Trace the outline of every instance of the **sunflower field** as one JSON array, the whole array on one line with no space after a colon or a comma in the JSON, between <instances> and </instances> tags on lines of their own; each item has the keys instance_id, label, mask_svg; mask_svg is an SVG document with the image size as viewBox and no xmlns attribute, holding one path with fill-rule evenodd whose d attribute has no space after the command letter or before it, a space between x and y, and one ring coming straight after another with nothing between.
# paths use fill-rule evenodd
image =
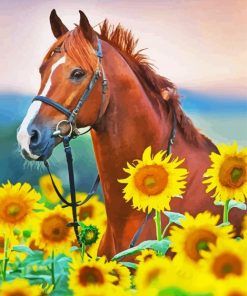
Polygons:
<instances>
[{"instance_id":1,"label":"sunflower field","mask_svg":"<svg viewBox=\"0 0 247 296\"><path fill-rule=\"evenodd\" d=\"M95 195L84 205L78 207L79 232L79 244L72 228L66 226L71 220L71 209L62 207L48 176L41 176L39 188L35 189L28 183L12 184L10 181L0 187L0 296L43 296L47 295L82 296L126 295L155 296L247 296L247 213L243 220L239 237L229 219L229 213L233 207L246 212L247 182L247 148L239 149L236 142L231 145L218 144L218 152L210 155L211 165L205 173L202 181L216 204L222 208L222 218L206 211L193 216L189 213L171 213L169 203L174 196L182 196L186 189L187 170L183 166L183 161L168 155L163 150L152 156L151 147L146 148L141 159L123 169L129 176L117 181L124 184L123 198L137 209L146 213L155 212L154 221L157 239L145 241L116 255L109 261L104 257L97 257L98 246L105 230L107 220L104 203ZM64 191L62 181L54 175L53 179L60 192ZM169 218L169 223L164 229L161 223L162 214ZM86 193L77 192L78 201L86 198ZM126 258L135 255L135 262L128 262ZM69 194L65 199L70 200Z\"/></svg>"}]
</instances>

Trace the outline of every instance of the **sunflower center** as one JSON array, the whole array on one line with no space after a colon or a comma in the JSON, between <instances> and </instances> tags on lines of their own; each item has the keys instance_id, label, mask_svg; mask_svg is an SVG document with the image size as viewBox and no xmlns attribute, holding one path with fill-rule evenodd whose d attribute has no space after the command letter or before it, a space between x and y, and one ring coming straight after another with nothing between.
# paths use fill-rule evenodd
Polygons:
<instances>
[{"instance_id":1,"label":"sunflower center","mask_svg":"<svg viewBox=\"0 0 247 296\"><path fill-rule=\"evenodd\" d=\"M120 276L116 269L114 269L109 273L114 276L115 276L116 279L113 281L114 286L115 285L119 285L120 280Z\"/></svg>"},{"instance_id":2,"label":"sunflower center","mask_svg":"<svg viewBox=\"0 0 247 296\"><path fill-rule=\"evenodd\" d=\"M243 294L242 292L235 291L232 291L227 295L230 296L244 296L247 294Z\"/></svg>"},{"instance_id":3,"label":"sunflower center","mask_svg":"<svg viewBox=\"0 0 247 296\"><path fill-rule=\"evenodd\" d=\"M194 261L198 261L201 257L200 251L203 250L208 250L208 243L212 243L215 244L217 238L215 234L212 232L206 229L195 229L188 235L185 241L184 248L185 252L189 258L190 258Z\"/></svg>"},{"instance_id":4,"label":"sunflower center","mask_svg":"<svg viewBox=\"0 0 247 296\"><path fill-rule=\"evenodd\" d=\"M18 291L14 290L16 291L7 292L7 294L5 295L10 296L26 296L28 295L24 292L22 291Z\"/></svg>"},{"instance_id":5,"label":"sunflower center","mask_svg":"<svg viewBox=\"0 0 247 296\"><path fill-rule=\"evenodd\" d=\"M80 221L84 221L87 218L92 218L93 216L93 208L90 204L89 206L85 206L80 208L79 215L79 219Z\"/></svg>"},{"instance_id":6,"label":"sunflower center","mask_svg":"<svg viewBox=\"0 0 247 296\"><path fill-rule=\"evenodd\" d=\"M17 216L20 212L21 210L18 204L11 204L8 208L8 210L7 208L8 215L13 216Z\"/></svg>"},{"instance_id":7,"label":"sunflower center","mask_svg":"<svg viewBox=\"0 0 247 296\"><path fill-rule=\"evenodd\" d=\"M243 159L236 157L228 157L223 163L220 169L219 175L219 179L222 185L227 187L234 188L238 188L242 186L246 181L246 165Z\"/></svg>"},{"instance_id":8,"label":"sunflower center","mask_svg":"<svg viewBox=\"0 0 247 296\"><path fill-rule=\"evenodd\" d=\"M5 242L4 237L0 237L0 253L4 253L4 246Z\"/></svg>"},{"instance_id":9,"label":"sunflower center","mask_svg":"<svg viewBox=\"0 0 247 296\"><path fill-rule=\"evenodd\" d=\"M50 183L49 182L46 186L47 191L51 194L52 193L54 193L54 189L52 184Z\"/></svg>"},{"instance_id":10,"label":"sunflower center","mask_svg":"<svg viewBox=\"0 0 247 296\"><path fill-rule=\"evenodd\" d=\"M243 266L242 262L239 257L238 257L234 254L226 252L226 253L221 254L217 257L216 257L214 263L213 261L212 269L217 278L221 278L221 279L226 277L229 274L242 275L243 271Z\"/></svg>"},{"instance_id":11,"label":"sunflower center","mask_svg":"<svg viewBox=\"0 0 247 296\"><path fill-rule=\"evenodd\" d=\"M140 191L146 195L157 195L161 193L166 187L168 180L168 175L166 171L162 166L158 165L146 165L138 170L134 177L134 181L136 186Z\"/></svg>"},{"instance_id":12,"label":"sunflower center","mask_svg":"<svg viewBox=\"0 0 247 296\"><path fill-rule=\"evenodd\" d=\"M155 256L151 254L148 254L144 256L143 259L144 262L148 261L148 260L153 258Z\"/></svg>"},{"instance_id":13,"label":"sunflower center","mask_svg":"<svg viewBox=\"0 0 247 296\"><path fill-rule=\"evenodd\" d=\"M96 284L103 285L104 283L104 277L102 273L102 271L95 267L93 267L85 266L80 269L79 276L79 280L82 286L86 286L90 284Z\"/></svg>"},{"instance_id":14,"label":"sunflower center","mask_svg":"<svg viewBox=\"0 0 247 296\"><path fill-rule=\"evenodd\" d=\"M159 278L161 274L161 270L159 268L155 268L151 270L150 270L147 274L145 278L146 278L145 288L146 287L157 284L157 283L159 280Z\"/></svg>"},{"instance_id":15,"label":"sunflower center","mask_svg":"<svg viewBox=\"0 0 247 296\"><path fill-rule=\"evenodd\" d=\"M56 215L58 214L47 217L42 223L41 230L41 232L44 238L50 241L56 242L60 242L66 240L69 234L69 228L66 226L68 222L66 218L58 215Z\"/></svg>"},{"instance_id":16,"label":"sunflower center","mask_svg":"<svg viewBox=\"0 0 247 296\"><path fill-rule=\"evenodd\" d=\"M23 221L26 217L28 213L29 207L27 204L23 204L23 201L17 202L19 201L16 201L8 200L5 205L2 205L2 209L0 215L1 215L1 219L8 223L15 223Z\"/></svg>"},{"instance_id":17,"label":"sunflower center","mask_svg":"<svg viewBox=\"0 0 247 296\"><path fill-rule=\"evenodd\" d=\"M90 240L94 239L95 235L93 231L88 231L86 235L86 239L89 240Z\"/></svg>"}]
</instances>

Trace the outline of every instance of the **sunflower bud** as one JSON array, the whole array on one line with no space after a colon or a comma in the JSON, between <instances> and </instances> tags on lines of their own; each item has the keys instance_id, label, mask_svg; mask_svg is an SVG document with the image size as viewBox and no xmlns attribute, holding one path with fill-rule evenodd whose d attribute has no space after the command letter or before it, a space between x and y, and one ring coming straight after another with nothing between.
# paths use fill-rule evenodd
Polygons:
<instances>
[{"instance_id":1,"label":"sunflower bud","mask_svg":"<svg viewBox=\"0 0 247 296\"><path fill-rule=\"evenodd\" d=\"M91 245L96 242L99 236L99 231L97 227L92 225L86 226L88 225L82 224L82 229L79 235L81 243L85 244L87 246Z\"/></svg>"}]
</instances>

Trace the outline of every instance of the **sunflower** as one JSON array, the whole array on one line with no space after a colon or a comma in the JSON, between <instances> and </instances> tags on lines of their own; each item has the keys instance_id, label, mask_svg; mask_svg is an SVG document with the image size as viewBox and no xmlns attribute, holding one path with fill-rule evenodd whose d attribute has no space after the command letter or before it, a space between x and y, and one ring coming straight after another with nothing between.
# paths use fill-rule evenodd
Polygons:
<instances>
[{"instance_id":1,"label":"sunflower","mask_svg":"<svg viewBox=\"0 0 247 296\"><path fill-rule=\"evenodd\" d=\"M44 249L44 250L49 252L56 251L64 252L69 251L72 242L74 237L73 228L67 226L68 223L71 222L70 212L69 209L63 209L58 205L52 210L47 209L44 213L40 213L40 220L37 227L33 232L33 237L35 240L34 244L40 249Z\"/></svg>"},{"instance_id":2,"label":"sunflower","mask_svg":"<svg viewBox=\"0 0 247 296\"><path fill-rule=\"evenodd\" d=\"M170 234L171 245L172 251L176 253L176 257L174 259L176 263L182 269L187 265L193 268L193 265L197 263L201 258L201 250L209 250L209 243L215 244L218 238L222 237L227 238L232 236L233 226L231 225L220 227L216 227L220 217L219 215L215 216L208 212L204 212L198 214L195 218L189 214L185 212L185 218L180 220L181 224L181 227L175 226L171 227Z\"/></svg>"},{"instance_id":3,"label":"sunflower","mask_svg":"<svg viewBox=\"0 0 247 296\"><path fill-rule=\"evenodd\" d=\"M0 212L0 224L3 231L9 233L15 229L13 228L24 229L33 223L38 217L38 213L33 210L42 210L43 208L42 204L37 204L40 198L40 194L33 189L32 189L30 184L26 183L25 182L22 186L20 182L14 185L9 182L7 184L3 184L0 188L0 205L1 203Z\"/></svg>"},{"instance_id":4,"label":"sunflower","mask_svg":"<svg viewBox=\"0 0 247 296\"><path fill-rule=\"evenodd\" d=\"M208 169L204 175L207 179L202 182L207 185L206 193L210 192L214 190L212 196L218 201L226 201L230 199L235 199L236 201L245 202L245 198L247 197L247 148L243 148L242 150L238 152L238 147L237 143L233 143L232 145L228 146L224 144L218 145L219 154L213 152L209 155L212 162L212 166Z\"/></svg>"},{"instance_id":5,"label":"sunflower","mask_svg":"<svg viewBox=\"0 0 247 296\"><path fill-rule=\"evenodd\" d=\"M247 280L246 278L228 278L227 281L218 281L216 287L214 294L214 296L223 296L221 295L228 296L247 296L246 282Z\"/></svg>"},{"instance_id":6,"label":"sunflower","mask_svg":"<svg viewBox=\"0 0 247 296\"><path fill-rule=\"evenodd\" d=\"M99 199L97 195L93 195L87 203L78 207L78 217L79 221L86 223L89 221L92 222L95 220L100 220L100 219L104 220L106 219L105 206L103 202L99 201ZM78 192L76 195L78 201L82 201L87 197L87 193L82 192ZM68 195L66 199L70 201L71 201L70 195Z\"/></svg>"},{"instance_id":7,"label":"sunflower","mask_svg":"<svg viewBox=\"0 0 247 296\"><path fill-rule=\"evenodd\" d=\"M16 252L13 251L13 247L19 245L19 241L17 240L16 236L11 233L7 238L4 234L1 235L0 233L0 260L3 260L6 254L6 256L6 258L8 262L13 263L16 261ZM4 252L5 246L6 248L6 253L5 255Z\"/></svg>"},{"instance_id":8,"label":"sunflower","mask_svg":"<svg viewBox=\"0 0 247 296\"><path fill-rule=\"evenodd\" d=\"M205 296L212 296L207 292L211 291L212 282L208 276L204 273L194 274L193 278L186 278L181 276L174 262L166 257L158 257L139 264L137 271L135 280L137 289L138 291L137 295L144 296L162 296L168 295L188 296L195 295L193 293L197 293L204 292L209 294L202 294Z\"/></svg>"},{"instance_id":9,"label":"sunflower","mask_svg":"<svg viewBox=\"0 0 247 296\"><path fill-rule=\"evenodd\" d=\"M96 242L89 246L86 246L86 251L88 254L90 256L94 258L98 257L97 256L98 250L100 243L101 240L105 232L106 227L104 226L102 226L102 222L98 220L96 220L92 223L98 228L99 232L98 238Z\"/></svg>"},{"instance_id":10,"label":"sunflower","mask_svg":"<svg viewBox=\"0 0 247 296\"><path fill-rule=\"evenodd\" d=\"M80 296L85 293L86 293L88 289L92 287L99 288L103 288L107 289L112 283L116 278L109 274L110 268L108 264L105 264L104 260L106 259L102 258L98 261L92 260L89 262L85 262L83 263L75 261L72 262L70 271L69 280L69 288L74 291L74 296Z\"/></svg>"},{"instance_id":11,"label":"sunflower","mask_svg":"<svg viewBox=\"0 0 247 296\"><path fill-rule=\"evenodd\" d=\"M161 151L152 157L151 154L151 147L149 146L144 152L141 160L137 160L135 165L131 165L127 163L128 168L124 168L124 171L130 175L126 179L117 180L121 183L127 184L123 190L125 200L129 202L132 198L133 207L141 210L150 212L153 209L160 211L165 209L171 209L169 204L172 197L180 195L184 192L186 182L184 181L187 174L188 173L186 169L177 167L184 161L177 158L171 161L171 154L166 157L165 156L166 151Z\"/></svg>"},{"instance_id":12,"label":"sunflower","mask_svg":"<svg viewBox=\"0 0 247 296\"><path fill-rule=\"evenodd\" d=\"M0 295L3 296L28 296L32 295L33 296L40 296L42 291L41 287L37 285L31 286L28 281L29 280L21 279L15 279L14 281L10 282L3 282L3 283L0 288Z\"/></svg>"},{"instance_id":13,"label":"sunflower","mask_svg":"<svg viewBox=\"0 0 247 296\"><path fill-rule=\"evenodd\" d=\"M154 250L150 249L144 249L146 250L142 250L140 256L139 254L136 258L137 261L139 261L139 263L145 262L151 259L153 259L157 257L157 253Z\"/></svg>"},{"instance_id":14,"label":"sunflower","mask_svg":"<svg viewBox=\"0 0 247 296\"><path fill-rule=\"evenodd\" d=\"M156 289L161 286L161 285L164 280L169 274L169 272L171 272L172 267L172 263L169 258L157 257L155 258L139 264L138 267L136 274L135 281L137 289L141 292L139 293L144 293L148 288L152 289Z\"/></svg>"},{"instance_id":15,"label":"sunflower","mask_svg":"<svg viewBox=\"0 0 247 296\"><path fill-rule=\"evenodd\" d=\"M81 231L79 235L80 236L80 240L85 246L89 246L93 244L98 240L99 236L99 230L96 226L92 225L86 225L84 223Z\"/></svg>"},{"instance_id":16,"label":"sunflower","mask_svg":"<svg viewBox=\"0 0 247 296\"><path fill-rule=\"evenodd\" d=\"M57 204L60 200L55 191L53 186L49 175L43 175L39 180L39 185L42 192L48 202L52 204ZM62 182L57 176L53 175L52 176L52 177L60 193L63 194L64 190L63 189Z\"/></svg>"},{"instance_id":17,"label":"sunflower","mask_svg":"<svg viewBox=\"0 0 247 296\"><path fill-rule=\"evenodd\" d=\"M113 285L118 286L119 286L124 289L126 289L130 288L131 282L130 273L129 269L121 264L116 262L117 261L112 261L107 263L109 268L110 268L109 274L115 277L114 282L113 280Z\"/></svg>"},{"instance_id":18,"label":"sunflower","mask_svg":"<svg viewBox=\"0 0 247 296\"><path fill-rule=\"evenodd\" d=\"M203 258L200 262L201 265L207 272L212 274L216 280L227 280L231 278L240 278L238 279L245 278L247 281L247 262L245 254L247 250L246 245L243 241L238 241L233 239L229 239L219 238L217 241L216 245L211 244L209 245L210 251L208 252L202 251L201 253Z\"/></svg>"}]
</instances>

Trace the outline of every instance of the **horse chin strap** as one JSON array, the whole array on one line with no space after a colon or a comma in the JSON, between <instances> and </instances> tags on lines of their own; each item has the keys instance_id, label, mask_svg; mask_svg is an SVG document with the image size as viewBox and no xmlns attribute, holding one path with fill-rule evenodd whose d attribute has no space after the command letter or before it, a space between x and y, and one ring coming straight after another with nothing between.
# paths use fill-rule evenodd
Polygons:
<instances>
[{"instance_id":1,"label":"horse chin strap","mask_svg":"<svg viewBox=\"0 0 247 296\"><path fill-rule=\"evenodd\" d=\"M104 105L107 89L107 81L103 67L102 62L103 54L100 39L98 39L98 46L96 52L98 60L98 65L86 89L73 110L71 111L59 103L47 97L43 96L38 96L34 97L33 101L40 101L46 104L51 106L67 116L68 119L59 121L57 125L52 137L58 137L62 138L64 149L66 156L70 186L70 190L71 202L68 202L62 195L59 191L55 183L50 170L49 165L47 160L44 160L44 164L46 167L50 176L52 184L56 193L60 199L63 204L63 207L71 207L72 209L73 222L67 224L68 227L73 227L78 242L81 247L78 226L79 228L79 224L77 218L77 207L84 204L96 193L100 180L99 176L98 174L93 185L90 191L87 196L83 201L77 202L76 199L76 194L74 177L73 160L71 148L70 144L70 140L86 133L91 129L91 127L85 132L81 134L76 125L76 118L81 108L86 101L90 95L93 89L100 77L102 77L102 95L101 106L99 110L99 114L97 118L95 123L98 121L101 115L101 109ZM66 128L64 132L63 131L64 126Z\"/></svg>"}]
</instances>

